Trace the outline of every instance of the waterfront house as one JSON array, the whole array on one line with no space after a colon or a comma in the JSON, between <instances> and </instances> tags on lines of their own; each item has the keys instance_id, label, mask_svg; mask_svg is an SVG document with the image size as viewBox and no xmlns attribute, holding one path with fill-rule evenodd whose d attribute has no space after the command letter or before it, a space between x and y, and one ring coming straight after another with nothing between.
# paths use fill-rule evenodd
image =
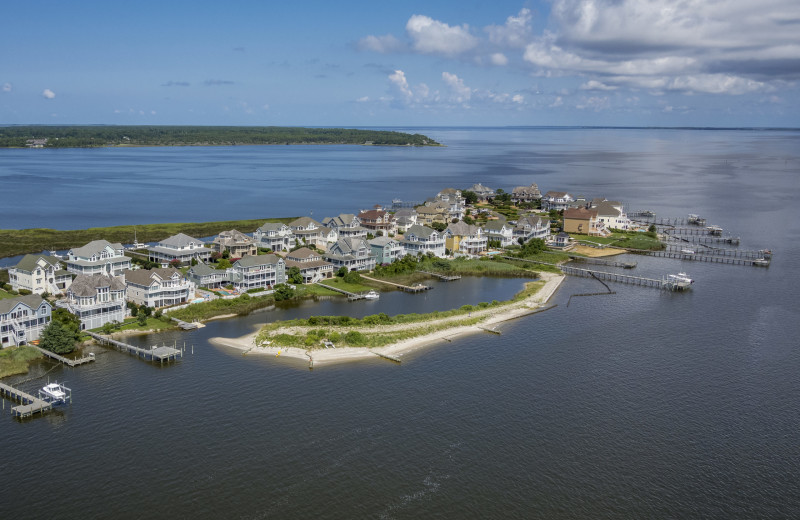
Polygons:
<instances>
[{"instance_id":1,"label":"waterfront house","mask_svg":"<svg viewBox=\"0 0 800 520\"><path fill-rule=\"evenodd\" d=\"M439 192L436 196L436 200L440 202L448 205L448 221L455 219L461 220L464 215L466 201L462 195L462 191L452 188L448 188Z\"/></svg>"},{"instance_id":2,"label":"waterfront house","mask_svg":"<svg viewBox=\"0 0 800 520\"><path fill-rule=\"evenodd\" d=\"M466 191L470 191L476 194L478 199L484 201L492 198L496 195L495 190L482 185L481 183L477 183L472 186Z\"/></svg>"},{"instance_id":3,"label":"waterfront house","mask_svg":"<svg viewBox=\"0 0 800 520\"><path fill-rule=\"evenodd\" d=\"M484 224L483 229L488 241L498 241L503 248L510 246L513 242L513 227L506 221L502 219L491 220Z\"/></svg>"},{"instance_id":4,"label":"waterfront house","mask_svg":"<svg viewBox=\"0 0 800 520\"><path fill-rule=\"evenodd\" d=\"M178 269L170 268L157 268L149 270L144 269L128 270L123 273L127 289L127 299L137 304L155 308L159 307L176 305L187 302L194 294L194 285L183 277Z\"/></svg>"},{"instance_id":5,"label":"waterfront house","mask_svg":"<svg viewBox=\"0 0 800 520\"><path fill-rule=\"evenodd\" d=\"M58 301L55 305L65 308L70 312L78 316L81 322L81 330L101 327L106 323L120 322L124 321L126 314L126 299L127 287L122 278L97 273L90 275L81 274L77 276L67 291L67 299Z\"/></svg>"},{"instance_id":6,"label":"waterfront house","mask_svg":"<svg viewBox=\"0 0 800 520\"><path fill-rule=\"evenodd\" d=\"M295 240L291 229L286 224L280 223L266 223L256 230L254 236L257 246L263 248L273 251L287 251L295 246Z\"/></svg>"},{"instance_id":7,"label":"waterfront house","mask_svg":"<svg viewBox=\"0 0 800 520\"><path fill-rule=\"evenodd\" d=\"M350 237L365 238L369 230L361 225L361 221L359 217L353 214L341 214L335 217L328 217L322 220L323 226L335 230L337 234L337 238L346 238Z\"/></svg>"},{"instance_id":8,"label":"waterfront house","mask_svg":"<svg viewBox=\"0 0 800 520\"><path fill-rule=\"evenodd\" d=\"M407 230L400 241L400 243L404 250L404 254L416 255L430 253L441 258L446 256L444 235L429 227L421 225L414 225Z\"/></svg>"},{"instance_id":9,"label":"waterfront house","mask_svg":"<svg viewBox=\"0 0 800 520\"><path fill-rule=\"evenodd\" d=\"M593 201L592 209L596 210L598 220L603 224L606 229L615 229L626 230L630 229L634 226L623 210L623 206L620 202L614 201L603 201L596 204Z\"/></svg>"},{"instance_id":10,"label":"waterfront house","mask_svg":"<svg viewBox=\"0 0 800 520\"><path fill-rule=\"evenodd\" d=\"M111 243L105 240L94 240L81 247L70 249L67 253L65 262L69 272L80 275L104 274L112 276L120 276L124 270L131 268L131 259L124 255L124 246L119 243Z\"/></svg>"},{"instance_id":11,"label":"waterfront house","mask_svg":"<svg viewBox=\"0 0 800 520\"><path fill-rule=\"evenodd\" d=\"M386 236L390 233L396 233L396 226L393 215L382 209L373 209L371 210L361 211L358 216L362 226L373 233L373 235L378 236L382 235Z\"/></svg>"},{"instance_id":12,"label":"waterfront house","mask_svg":"<svg viewBox=\"0 0 800 520\"><path fill-rule=\"evenodd\" d=\"M513 236L515 242L521 239L524 243L534 238L547 239L550 234L550 222L548 218L544 218L536 215L530 215L519 218L513 230Z\"/></svg>"},{"instance_id":13,"label":"waterfront house","mask_svg":"<svg viewBox=\"0 0 800 520\"><path fill-rule=\"evenodd\" d=\"M33 294L4 299L0 299L0 348L21 345L39 339L41 332L51 321L52 311L51 305L37 294Z\"/></svg>"},{"instance_id":14,"label":"waterfront house","mask_svg":"<svg viewBox=\"0 0 800 520\"><path fill-rule=\"evenodd\" d=\"M377 264L389 264L403 256L404 251L398 240L389 237L381 236L368 241L372 254L375 256Z\"/></svg>"},{"instance_id":15,"label":"waterfront house","mask_svg":"<svg viewBox=\"0 0 800 520\"><path fill-rule=\"evenodd\" d=\"M182 233L180 233L161 241L155 246L148 247L149 257L150 261L159 263L162 267L166 267L174 260L178 260L181 265L189 265L192 259L196 259L197 261L208 262L211 254L211 249L207 248L203 242Z\"/></svg>"},{"instance_id":16,"label":"waterfront house","mask_svg":"<svg viewBox=\"0 0 800 520\"><path fill-rule=\"evenodd\" d=\"M477 226L468 224L462 221L456 223L450 224L443 234L445 239L445 247L453 253L460 253L468 255L475 255L487 249L488 240L482 229Z\"/></svg>"},{"instance_id":17,"label":"waterfront house","mask_svg":"<svg viewBox=\"0 0 800 520\"><path fill-rule=\"evenodd\" d=\"M319 228L320 234L320 238L316 244L310 244L322 250L326 250L338 240L340 235L337 229L330 227L323 226ZM366 231L364 228L364 236L366 236Z\"/></svg>"},{"instance_id":18,"label":"waterfront house","mask_svg":"<svg viewBox=\"0 0 800 520\"><path fill-rule=\"evenodd\" d=\"M62 269L61 264L57 258L52 256L27 254L16 265L8 269L9 282L14 290L28 290L35 294L42 294L46 292L53 294L63 293L69 286L72 280L72 274Z\"/></svg>"},{"instance_id":19,"label":"waterfront house","mask_svg":"<svg viewBox=\"0 0 800 520\"><path fill-rule=\"evenodd\" d=\"M298 267L303 278L303 283L314 283L323 279L333 277L334 267L332 263L325 261L321 255L315 251L305 247L303 247L287 254L285 260L287 275L289 270L293 267Z\"/></svg>"},{"instance_id":20,"label":"waterfront house","mask_svg":"<svg viewBox=\"0 0 800 520\"><path fill-rule=\"evenodd\" d=\"M325 259L334 265L335 269L342 267L347 267L349 271L369 271L375 268L377 258L373 255L370 247L366 240L362 238L340 238L324 255Z\"/></svg>"},{"instance_id":21,"label":"waterfront house","mask_svg":"<svg viewBox=\"0 0 800 520\"><path fill-rule=\"evenodd\" d=\"M551 210L562 211L567 209L571 203L575 200L573 196L566 192L552 191L548 191L542 198L542 209L547 211Z\"/></svg>"},{"instance_id":22,"label":"waterfront house","mask_svg":"<svg viewBox=\"0 0 800 520\"><path fill-rule=\"evenodd\" d=\"M249 256L240 259L233 263L232 271L234 284L239 287L240 291L246 291L255 288L272 289L276 284L286 283L286 264L284 260L276 255L272 254L267 255Z\"/></svg>"},{"instance_id":23,"label":"waterfront house","mask_svg":"<svg viewBox=\"0 0 800 520\"><path fill-rule=\"evenodd\" d=\"M325 248L325 243L322 237L322 233L320 229L323 226L319 222L309 217L301 217L287 224L295 238L295 245L318 246Z\"/></svg>"},{"instance_id":24,"label":"waterfront house","mask_svg":"<svg viewBox=\"0 0 800 520\"><path fill-rule=\"evenodd\" d=\"M197 287L201 287L213 289L223 286L231 282L231 278L226 269L215 269L209 265L200 262L195 265L190 267L187 273L187 276L190 282L194 283Z\"/></svg>"},{"instance_id":25,"label":"waterfront house","mask_svg":"<svg viewBox=\"0 0 800 520\"><path fill-rule=\"evenodd\" d=\"M529 186L520 186L512 188L511 199L514 204L531 203L542 199L542 195L536 183L533 183Z\"/></svg>"},{"instance_id":26,"label":"waterfront house","mask_svg":"<svg viewBox=\"0 0 800 520\"><path fill-rule=\"evenodd\" d=\"M610 234L605 228L602 222L599 221L597 210L593 209L579 208L571 208L564 211L564 231L568 233L584 234L594 236L606 236Z\"/></svg>"},{"instance_id":27,"label":"waterfront house","mask_svg":"<svg viewBox=\"0 0 800 520\"><path fill-rule=\"evenodd\" d=\"M412 208L403 208L397 210L394 214L397 231L398 233L402 233L411 226L417 223L417 211Z\"/></svg>"},{"instance_id":28,"label":"waterfront house","mask_svg":"<svg viewBox=\"0 0 800 520\"><path fill-rule=\"evenodd\" d=\"M422 206L416 208L417 216L416 223L420 225L430 226L435 223L445 224L450 221L448 220L449 210L449 206L445 203L438 203L430 202Z\"/></svg>"},{"instance_id":29,"label":"waterfront house","mask_svg":"<svg viewBox=\"0 0 800 520\"><path fill-rule=\"evenodd\" d=\"M241 258L245 256L258 254L255 239L237 230L233 229L228 231L223 231L215 238L211 244L212 251L222 253L227 250L231 258Z\"/></svg>"}]
</instances>

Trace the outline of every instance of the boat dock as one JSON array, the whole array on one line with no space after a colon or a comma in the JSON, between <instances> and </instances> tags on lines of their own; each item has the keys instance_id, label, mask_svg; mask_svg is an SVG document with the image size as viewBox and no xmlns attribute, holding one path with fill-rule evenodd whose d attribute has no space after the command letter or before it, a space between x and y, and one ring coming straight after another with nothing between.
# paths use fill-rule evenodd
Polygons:
<instances>
[{"instance_id":1,"label":"boat dock","mask_svg":"<svg viewBox=\"0 0 800 520\"><path fill-rule=\"evenodd\" d=\"M687 252L670 250L650 251L652 250L638 250L628 249L632 253L657 257L684 260L706 262L746 266L767 266L771 260L768 256L753 258L755 257L728 256L716 254L704 251L699 253L695 252L691 253ZM731 252L736 250L727 250Z\"/></svg>"},{"instance_id":2,"label":"boat dock","mask_svg":"<svg viewBox=\"0 0 800 520\"><path fill-rule=\"evenodd\" d=\"M674 236L669 234L669 230L664 230L664 234L671 240L678 241L685 243L707 244L722 243L736 245L740 244L740 237L726 236L725 237L709 235L701 236Z\"/></svg>"},{"instance_id":3,"label":"boat dock","mask_svg":"<svg viewBox=\"0 0 800 520\"><path fill-rule=\"evenodd\" d=\"M346 295L349 301L355 301L360 300L365 298L366 293L355 293L347 291L346 290L329 285L319 282L315 283L327 289Z\"/></svg>"},{"instance_id":4,"label":"boat dock","mask_svg":"<svg viewBox=\"0 0 800 520\"><path fill-rule=\"evenodd\" d=\"M195 323L188 323L173 317L170 317L171 321L175 322L182 330L193 330L198 328L198 325Z\"/></svg>"},{"instance_id":5,"label":"boat dock","mask_svg":"<svg viewBox=\"0 0 800 520\"><path fill-rule=\"evenodd\" d=\"M448 275L437 273L425 271L418 271L418 272L432 276L442 281L453 281L461 279L461 275Z\"/></svg>"},{"instance_id":6,"label":"boat dock","mask_svg":"<svg viewBox=\"0 0 800 520\"><path fill-rule=\"evenodd\" d=\"M150 361L159 361L162 365L165 361L169 362L183 356L183 350L165 346L158 347L153 345L150 349L145 349L121 342L105 336L92 332L84 331L102 344L111 346L123 352L129 353Z\"/></svg>"},{"instance_id":7,"label":"boat dock","mask_svg":"<svg viewBox=\"0 0 800 520\"><path fill-rule=\"evenodd\" d=\"M16 417L22 418L32 416L36 413L43 414L52 409L52 403L46 401L38 398L4 383L0 383L0 396L6 397L12 400L19 401L21 404L12 408L12 414Z\"/></svg>"},{"instance_id":8,"label":"boat dock","mask_svg":"<svg viewBox=\"0 0 800 520\"><path fill-rule=\"evenodd\" d=\"M70 359L60 355L44 349L35 345L28 345L28 346L37 350L46 356L50 358L72 367L78 366L87 363L95 361L95 357L93 355L89 356L85 356L81 358L77 359Z\"/></svg>"},{"instance_id":9,"label":"boat dock","mask_svg":"<svg viewBox=\"0 0 800 520\"><path fill-rule=\"evenodd\" d=\"M725 248L714 247L702 245L703 249L696 254L723 256L726 256L735 258L756 259L764 258L766 259L770 259L772 255L771 250L764 249L758 250L745 250ZM682 252L687 249L685 245L667 244L665 251L676 252L674 251Z\"/></svg>"},{"instance_id":10,"label":"boat dock","mask_svg":"<svg viewBox=\"0 0 800 520\"><path fill-rule=\"evenodd\" d=\"M413 286L408 286L404 285L368 277L362 274L362 278L379 283L390 285L399 288L405 292L413 293L417 293L432 289L432 287L421 284L417 284Z\"/></svg>"},{"instance_id":11,"label":"boat dock","mask_svg":"<svg viewBox=\"0 0 800 520\"><path fill-rule=\"evenodd\" d=\"M586 257L573 255L568 255L572 260L578 262L595 265L599 265L611 267L620 267L626 269L632 269L637 266L637 262L624 262L605 260L597 258Z\"/></svg>"}]
</instances>

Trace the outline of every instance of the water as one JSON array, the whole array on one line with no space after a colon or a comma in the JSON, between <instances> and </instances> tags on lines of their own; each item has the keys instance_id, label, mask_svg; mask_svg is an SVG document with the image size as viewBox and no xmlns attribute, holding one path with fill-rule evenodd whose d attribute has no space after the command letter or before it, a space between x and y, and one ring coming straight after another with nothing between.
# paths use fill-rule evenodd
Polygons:
<instances>
[{"instance_id":1,"label":"water","mask_svg":"<svg viewBox=\"0 0 800 520\"><path fill-rule=\"evenodd\" d=\"M523 280L464 280L443 284L425 295L385 294L376 302L325 301L220 321L189 333L170 332L133 341L194 344L194 354L163 368L102 348L95 364L74 369L57 368L48 375L73 387L76 402L64 411L21 423L9 417L9 401L1 418L0 517L62 517L325 518L791 518L800 516L799 480L800 312L797 305L798 239L798 132L744 131L477 129L419 130L449 145L443 149L359 149L342 154L312 146L284 159L284 171L303 176L318 158L334 179L351 177L348 190L318 174L323 190L303 191L303 207L338 203L337 214L373 187L365 172L375 172L404 199L422 198L448 185L467 186L475 182L506 188L536 181L543 190L574 190L588 196L606 196L668 216L698 213L742 238L742 248L771 247L777 254L768 269L640 257L634 274L655 277L684 270L698 282L684 295L613 284L613 295L569 299L570 294L603 290L596 281L568 278L554 299L557 308L501 326L504 335L474 335L416 352L401 365L378 360L308 370L303 362L267 357L243 359L239 352L210 346L208 337L242 335L274 317L333 313L416 312L508 297ZM286 148L165 151L169 153L244 155L231 169L243 170L251 154L294 154ZM42 207L44 215L71 215L47 222L52 227L79 227L95 207L73 217L67 202ZM146 164L159 150L123 150L145 154L142 163L128 159L143 177L157 176ZM370 153L377 167L350 172L361 153ZM397 157L406 152L408 182L396 181ZM39 177L60 163L46 161L28 170ZM74 151L74 165L91 163L92 151ZM240 206L221 196L216 204L229 212ZM39 379L22 385L30 391L47 382ZM25 161L1 153L0 164ZM295 198L294 190L273 198Z\"/></svg>"}]
</instances>

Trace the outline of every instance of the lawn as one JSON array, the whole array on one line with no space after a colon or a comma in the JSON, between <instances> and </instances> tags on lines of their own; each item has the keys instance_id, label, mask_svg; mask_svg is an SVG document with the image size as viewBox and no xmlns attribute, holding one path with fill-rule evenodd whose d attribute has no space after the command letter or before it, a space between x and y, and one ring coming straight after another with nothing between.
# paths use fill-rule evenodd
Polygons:
<instances>
[{"instance_id":1,"label":"lawn","mask_svg":"<svg viewBox=\"0 0 800 520\"><path fill-rule=\"evenodd\" d=\"M11 294L10 293L2 289L0 289L0 300L9 298L13 298L19 295L15 295Z\"/></svg>"},{"instance_id":2,"label":"lawn","mask_svg":"<svg viewBox=\"0 0 800 520\"><path fill-rule=\"evenodd\" d=\"M663 243L648 233L638 232L613 232L611 236L607 237L601 237L573 234L573 239L577 241L632 249L653 250L659 250L664 248Z\"/></svg>"}]
</instances>

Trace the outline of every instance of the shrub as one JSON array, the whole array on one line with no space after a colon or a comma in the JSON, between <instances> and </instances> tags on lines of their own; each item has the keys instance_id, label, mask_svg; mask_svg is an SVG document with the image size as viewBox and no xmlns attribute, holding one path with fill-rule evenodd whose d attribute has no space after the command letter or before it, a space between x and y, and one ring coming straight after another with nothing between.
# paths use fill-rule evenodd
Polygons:
<instances>
[{"instance_id":1,"label":"shrub","mask_svg":"<svg viewBox=\"0 0 800 520\"><path fill-rule=\"evenodd\" d=\"M345 334L344 340L347 344L355 346L360 346L366 344L366 338L361 332L355 331L350 331Z\"/></svg>"},{"instance_id":2,"label":"shrub","mask_svg":"<svg viewBox=\"0 0 800 520\"><path fill-rule=\"evenodd\" d=\"M147 315L143 312L142 312L138 314L137 320L139 325L142 326L146 325L147 321Z\"/></svg>"},{"instance_id":3,"label":"shrub","mask_svg":"<svg viewBox=\"0 0 800 520\"><path fill-rule=\"evenodd\" d=\"M19 289L18 294L21 295L28 295L32 294L32 291L27 289Z\"/></svg>"},{"instance_id":4,"label":"shrub","mask_svg":"<svg viewBox=\"0 0 800 520\"><path fill-rule=\"evenodd\" d=\"M8 283L4 283L2 287L3 289L7 291L11 291L13 289L12 285Z\"/></svg>"},{"instance_id":5,"label":"shrub","mask_svg":"<svg viewBox=\"0 0 800 520\"><path fill-rule=\"evenodd\" d=\"M467 305L463 305L460 309L463 311L471 311L473 310L473 306L468 304Z\"/></svg>"}]
</instances>

